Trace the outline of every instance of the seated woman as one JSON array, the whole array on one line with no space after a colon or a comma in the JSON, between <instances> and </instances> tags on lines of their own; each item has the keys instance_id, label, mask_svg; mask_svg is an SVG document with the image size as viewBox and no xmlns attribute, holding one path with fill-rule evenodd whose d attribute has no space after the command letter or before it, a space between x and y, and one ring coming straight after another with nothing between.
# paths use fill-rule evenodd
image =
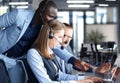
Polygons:
<instances>
[{"instance_id":1,"label":"seated woman","mask_svg":"<svg viewBox=\"0 0 120 83\"><path fill-rule=\"evenodd\" d=\"M44 25L42 29L41 29L38 37L35 43L34 42L33 48L30 49L27 54L27 60L29 65L38 81L40 82L38 83L55 83L53 82L62 83L93 83L97 81L100 81L98 82L103 83L103 80L100 78L96 77L86 78L83 76L71 75L62 73L61 68L59 65L59 64L56 58L55 59L55 54L53 53L52 48L53 48L60 44L61 41L62 43L62 38L64 35L64 25L60 22L57 20L53 20L48 23L44 23Z\"/></svg>"}]
</instances>

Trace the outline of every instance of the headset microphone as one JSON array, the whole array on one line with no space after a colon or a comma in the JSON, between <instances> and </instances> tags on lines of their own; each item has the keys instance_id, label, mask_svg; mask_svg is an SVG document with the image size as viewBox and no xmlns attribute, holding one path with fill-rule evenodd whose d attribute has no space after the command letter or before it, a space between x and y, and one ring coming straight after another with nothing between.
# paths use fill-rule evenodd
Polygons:
<instances>
[{"instance_id":1,"label":"headset microphone","mask_svg":"<svg viewBox=\"0 0 120 83\"><path fill-rule=\"evenodd\" d=\"M61 46L60 48L63 50L64 48L63 44L59 41L57 40Z\"/></svg>"},{"instance_id":2,"label":"headset microphone","mask_svg":"<svg viewBox=\"0 0 120 83\"><path fill-rule=\"evenodd\" d=\"M54 36L53 27L51 23L52 20L50 20L47 22L50 28L49 35L49 39L53 39Z\"/></svg>"},{"instance_id":3,"label":"headset microphone","mask_svg":"<svg viewBox=\"0 0 120 83\"><path fill-rule=\"evenodd\" d=\"M58 41L61 46L62 51L64 48L63 44L54 36L54 38Z\"/></svg>"},{"instance_id":4,"label":"headset microphone","mask_svg":"<svg viewBox=\"0 0 120 83\"><path fill-rule=\"evenodd\" d=\"M51 40L54 36L54 34L52 30L50 30L49 33L49 37Z\"/></svg>"},{"instance_id":5,"label":"headset microphone","mask_svg":"<svg viewBox=\"0 0 120 83\"><path fill-rule=\"evenodd\" d=\"M64 47L63 44L61 44L61 48L63 51ZM67 41L63 43L65 44L69 43L67 42Z\"/></svg>"},{"instance_id":6,"label":"headset microphone","mask_svg":"<svg viewBox=\"0 0 120 83\"><path fill-rule=\"evenodd\" d=\"M63 50L64 48L65 47L61 45L61 49Z\"/></svg>"}]
</instances>

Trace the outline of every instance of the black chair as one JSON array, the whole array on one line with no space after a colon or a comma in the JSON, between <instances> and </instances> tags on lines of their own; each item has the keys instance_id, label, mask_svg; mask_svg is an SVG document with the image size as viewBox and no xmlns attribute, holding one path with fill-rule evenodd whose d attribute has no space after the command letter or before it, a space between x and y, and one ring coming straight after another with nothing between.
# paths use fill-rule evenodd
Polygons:
<instances>
[{"instance_id":1,"label":"black chair","mask_svg":"<svg viewBox=\"0 0 120 83\"><path fill-rule=\"evenodd\" d=\"M101 48L102 46L103 50L107 51L102 53L102 57L104 58L104 62L103 60L102 63L109 62L111 62L113 65L115 58L116 60L116 54L114 54L113 50L115 42L113 41L110 41L106 42L102 42L101 44ZM114 59L114 60L113 61L113 59Z\"/></svg>"},{"instance_id":2,"label":"black chair","mask_svg":"<svg viewBox=\"0 0 120 83\"><path fill-rule=\"evenodd\" d=\"M101 44L101 48L111 50L113 51L114 46L115 42L113 41L109 41L107 42L102 42Z\"/></svg>"},{"instance_id":3,"label":"black chair","mask_svg":"<svg viewBox=\"0 0 120 83\"><path fill-rule=\"evenodd\" d=\"M26 77L25 80L26 82L24 83L39 83L31 69L26 59L27 58L22 58L16 61L20 62L18 63L22 63L21 64L24 70L26 76L24 77Z\"/></svg>"},{"instance_id":4,"label":"black chair","mask_svg":"<svg viewBox=\"0 0 120 83\"><path fill-rule=\"evenodd\" d=\"M86 56L87 56L87 48L86 47L82 47L80 53L80 57L81 59Z\"/></svg>"},{"instance_id":5,"label":"black chair","mask_svg":"<svg viewBox=\"0 0 120 83\"><path fill-rule=\"evenodd\" d=\"M108 47L110 51L113 51L114 46L115 42L110 41L112 42L107 42L107 49Z\"/></svg>"},{"instance_id":6,"label":"black chair","mask_svg":"<svg viewBox=\"0 0 120 83\"><path fill-rule=\"evenodd\" d=\"M99 66L101 62L101 54L98 49L97 47L97 43L93 43L92 45L91 43L91 47L93 54L93 60L96 66Z\"/></svg>"},{"instance_id":7,"label":"black chair","mask_svg":"<svg viewBox=\"0 0 120 83\"><path fill-rule=\"evenodd\" d=\"M100 46L102 47L100 48L106 49L107 47L107 42L101 42Z\"/></svg>"},{"instance_id":8,"label":"black chair","mask_svg":"<svg viewBox=\"0 0 120 83\"><path fill-rule=\"evenodd\" d=\"M1 58L0 60L0 83L11 83L10 77L9 77L7 69L3 60Z\"/></svg>"},{"instance_id":9,"label":"black chair","mask_svg":"<svg viewBox=\"0 0 120 83\"><path fill-rule=\"evenodd\" d=\"M107 41L107 46L110 52L111 52L109 57L108 58L108 59L111 64L112 65L113 65L117 57L117 53L114 53L114 50L113 50L115 43L114 41L109 41L108 43Z\"/></svg>"},{"instance_id":10,"label":"black chair","mask_svg":"<svg viewBox=\"0 0 120 83\"><path fill-rule=\"evenodd\" d=\"M86 45L82 44L81 46L80 55L80 59L90 63L91 61L91 51L88 51L88 47L90 47L91 50L91 45L89 44Z\"/></svg>"}]
</instances>

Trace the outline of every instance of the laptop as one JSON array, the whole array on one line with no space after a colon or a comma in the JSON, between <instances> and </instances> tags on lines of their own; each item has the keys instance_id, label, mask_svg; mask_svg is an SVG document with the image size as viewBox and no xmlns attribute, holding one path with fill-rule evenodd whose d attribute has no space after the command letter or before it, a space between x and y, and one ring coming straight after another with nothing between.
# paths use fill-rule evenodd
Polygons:
<instances>
[{"instance_id":1,"label":"laptop","mask_svg":"<svg viewBox=\"0 0 120 83\"><path fill-rule=\"evenodd\" d=\"M83 76L94 76L101 77L104 81L106 83L117 83L115 82L117 79L114 79L114 76L117 71L117 68L120 66L117 65L113 67L115 68L113 73L111 74L109 74L109 72L103 75L103 74L94 73L96 74L93 73L90 73L86 72L88 73L83 72L79 72L78 75ZM110 75L107 77L105 77L105 75ZM100 82L95 82L98 83ZM118 83L120 83L120 82L117 82Z\"/></svg>"},{"instance_id":2,"label":"laptop","mask_svg":"<svg viewBox=\"0 0 120 83\"><path fill-rule=\"evenodd\" d=\"M120 74L118 74L118 76L116 80L113 82L117 83L120 83Z\"/></svg>"},{"instance_id":3,"label":"laptop","mask_svg":"<svg viewBox=\"0 0 120 83\"><path fill-rule=\"evenodd\" d=\"M116 66L114 71L111 75L106 73L106 78L104 75L103 81L104 79L105 83L107 82L114 83L115 79L114 81L114 76L117 70L118 66L119 65Z\"/></svg>"}]
</instances>

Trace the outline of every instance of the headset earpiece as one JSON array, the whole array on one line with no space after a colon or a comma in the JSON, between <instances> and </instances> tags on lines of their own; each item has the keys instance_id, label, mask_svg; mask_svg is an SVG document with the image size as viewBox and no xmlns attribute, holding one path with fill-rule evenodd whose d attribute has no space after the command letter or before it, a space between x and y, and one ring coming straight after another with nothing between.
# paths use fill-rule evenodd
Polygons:
<instances>
[{"instance_id":1,"label":"headset earpiece","mask_svg":"<svg viewBox=\"0 0 120 83\"><path fill-rule=\"evenodd\" d=\"M48 20L49 29L50 27L49 35L49 39L52 39L54 36L53 27L50 20L49 22Z\"/></svg>"},{"instance_id":2,"label":"headset earpiece","mask_svg":"<svg viewBox=\"0 0 120 83\"><path fill-rule=\"evenodd\" d=\"M53 31L51 29L49 32L49 39L53 39L54 35Z\"/></svg>"}]
</instances>

